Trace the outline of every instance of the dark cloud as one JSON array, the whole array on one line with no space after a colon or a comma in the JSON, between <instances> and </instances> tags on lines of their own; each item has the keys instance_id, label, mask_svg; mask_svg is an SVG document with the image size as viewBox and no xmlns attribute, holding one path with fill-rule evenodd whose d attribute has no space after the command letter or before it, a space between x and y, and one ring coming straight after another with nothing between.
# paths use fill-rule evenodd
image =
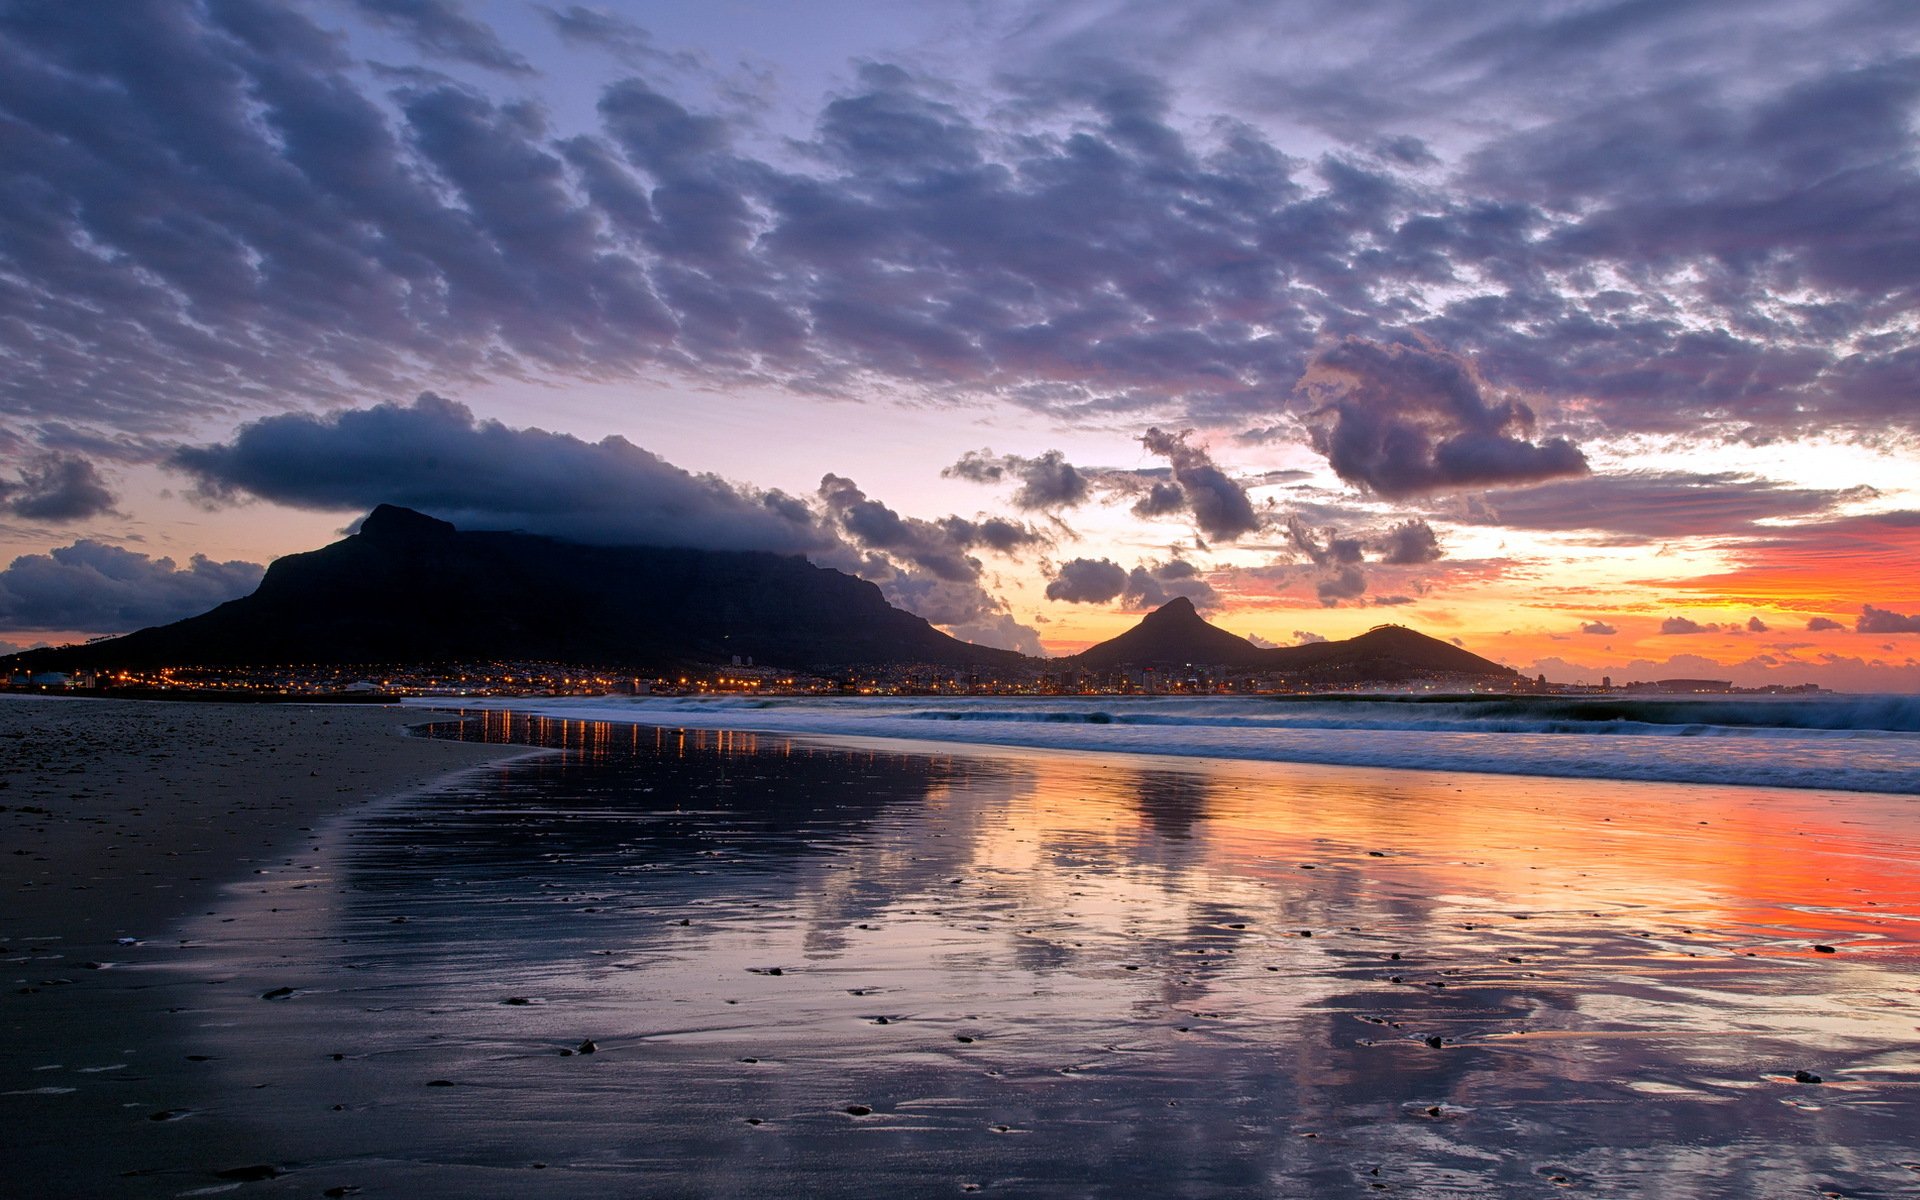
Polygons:
<instances>
[{"instance_id":1,"label":"dark cloud","mask_svg":"<svg viewBox=\"0 0 1920 1200\"><path fill-rule=\"evenodd\" d=\"M603 9L574 4L562 8L540 5L539 10L557 34L569 42L600 47L631 63L659 62L672 59L657 48L649 31L620 15Z\"/></svg>"},{"instance_id":2,"label":"dark cloud","mask_svg":"<svg viewBox=\"0 0 1920 1200\"><path fill-rule=\"evenodd\" d=\"M243 0L121 6L104 22L84 4L13 4L0 9L0 114L8 138L0 248L0 417L176 435L210 417L390 396L445 381L530 375L619 379L655 372L851 396L896 383L915 396L993 399L1108 428L1116 414L1207 428L1289 428L1297 380L1320 386L1322 444L1346 478L1388 496L1578 475L1581 441L1642 432L1772 439L1810 430L1912 437L1920 343L1893 315L1914 309L1920 197L1910 122L1920 79L1904 10L1883 0L1756 0L1731 21L1725 5L1631 3L1544 10L1518 0L1460 10L1424 0L1388 5L1202 3L1023 24L985 91L870 63L794 138L772 145L651 79L612 83L587 118L525 98L535 82L508 41L451 0L355 0L351 10L440 60L509 74L468 84L409 67L376 72L302 7ZM543 11L564 38L644 55L643 31L596 8L557 5ZM1231 489L1186 486L1201 528L1247 529ZM1535 434L1529 404L1488 390L1468 364L1578 426ZM1282 145L1300 127L1329 149L1308 159ZM1289 132L1201 108L1210 96Z\"/></svg>"},{"instance_id":3,"label":"dark cloud","mask_svg":"<svg viewBox=\"0 0 1920 1200\"><path fill-rule=\"evenodd\" d=\"M778 494L753 492L712 476L690 473L615 435L593 444L568 435L477 420L466 406L428 393L405 405L388 404L326 416L284 415L243 425L228 443L178 449L170 465L191 475L201 495L219 503L251 496L305 509L363 511L383 502L411 507L473 529L517 529L589 542L805 552L828 541L804 509Z\"/></svg>"},{"instance_id":4,"label":"dark cloud","mask_svg":"<svg viewBox=\"0 0 1920 1200\"><path fill-rule=\"evenodd\" d=\"M1822 616L1816 616L1809 620L1806 627L1808 631L1813 632L1845 629L1845 627L1841 622Z\"/></svg>"},{"instance_id":5,"label":"dark cloud","mask_svg":"<svg viewBox=\"0 0 1920 1200\"><path fill-rule=\"evenodd\" d=\"M1145 611L1159 608L1177 597L1187 598L1202 614L1217 611L1222 607L1222 600L1211 584L1199 576L1198 569L1186 560L1175 559L1164 563L1145 564L1134 567L1128 574L1126 585L1121 594L1122 607L1129 611Z\"/></svg>"},{"instance_id":6,"label":"dark cloud","mask_svg":"<svg viewBox=\"0 0 1920 1200\"><path fill-rule=\"evenodd\" d=\"M1377 595L1370 598L1370 603L1377 606L1399 606L1415 603L1414 597L1403 595Z\"/></svg>"},{"instance_id":7,"label":"dark cloud","mask_svg":"<svg viewBox=\"0 0 1920 1200\"><path fill-rule=\"evenodd\" d=\"M1134 515L1144 518L1151 518L1179 513L1187 507L1186 493L1175 483L1168 481L1148 481L1131 509Z\"/></svg>"},{"instance_id":8,"label":"dark cloud","mask_svg":"<svg viewBox=\"0 0 1920 1200\"><path fill-rule=\"evenodd\" d=\"M1704 625L1687 618L1675 616L1664 619L1661 624L1659 633L1669 635L1693 634L1713 631L1716 627L1710 624Z\"/></svg>"},{"instance_id":9,"label":"dark cloud","mask_svg":"<svg viewBox=\"0 0 1920 1200\"><path fill-rule=\"evenodd\" d=\"M1585 455L1563 437L1533 443L1534 411L1517 398L1490 399L1487 386L1468 362L1431 345L1384 344L1351 337L1317 354L1301 383L1321 421L1312 431L1314 444L1341 478L1389 499L1587 474Z\"/></svg>"},{"instance_id":10,"label":"dark cloud","mask_svg":"<svg viewBox=\"0 0 1920 1200\"><path fill-rule=\"evenodd\" d=\"M16 516L31 520L64 523L76 522L112 512L116 499L90 461L77 455L47 451L32 457L21 466L18 481L0 480L0 507Z\"/></svg>"},{"instance_id":11,"label":"dark cloud","mask_svg":"<svg viewBox=\"0 0 1920 1200\"><path fill-rule=\"evenodd\" d=\"M1288 544L1297 553L1304 556L1323 573L1315 582L1316 595L1322 605L1332 607L1346 600L1357 600L1366 593L1367 578L1360 565L1367 542L1363 538L1339 536L1331 527L1316 535L1298 516L1289 516L1285 523ZM1378 545L1390 554L1400 552L1412 557L1383 559L1388 562L1426 562L1438 557L1439 551L1431 530L1423 522L1411 521L1390 529ZM1376 599L1375 603L1410 602L1405 598ZM1420 557L1430 551L1431 557Z\"/></svg>"},{"instance_id":12,"label":"dark cloud","mask_svg":"<svg viewBox=\"0 0 1920 1200\"><path fill-rule=\"evenodd\" d=\"M1226 474L1213 461L1206 448L1190 443L1191 429L1173 433L1150 427L1140 440L1149 452L1169 459L1173 485L1198 529L1208 538L1218 541L1233 541L1260 528L1260 520L1244 487ZM1164 501L1150 493L1148 498L1158 504Z\"/></svg>"},{"instance_id":13,"label":"dark cloud","mask_svg":"<svg viewBox=\"0 0 1920 1200\"><path fill-rule=\"evenodd\" d=\"M1746 625L1747 632L1756 633L1765 633L1770 631L1770 627L1766 623L1756 616L1750 618Z\"/></svg>"},{"instance_id":14,"label":"dark cloud","mask_svg":"<svg viewBox=\"0 0 1920 1200\"><path fill-rule=\"evenodd\" d=\"M1602 621L1595 620L1590 622L1583 622L1580 627L1581 632L1585 634L1605 636L1611 636L1617 634L1617 629L1613 626Z\"/></svg>"},{"instance_id":15,"label":"dark cloud","mask_svg":"<svg viewBox=\"0 0 1920 1200\"><path fill-rule=\"evenodd\" d=\"M254 590L265 571L260 564L238 561L216 562L198 554L182 569L171 558L154 558L88 538L46 553L17 557L0 575L0 623L8 628L83 633L119 633L191 617Z\"/></svg>"},{"instance_id":16,"label":"dark cloud","mask_svg":"<svg viewBox=\"0 0 1920 1200\"><path fill-rule=\"evenodd\" d=\"M1910 616L1869 605L1864 606L1861 616L1856 620L1856 632L1878 634L1920 633L1920 614Z\"/></svg>"},{"instance_id":17,"label":"dark cloud","mask_svg":"<svg viewBox=\"0 0 1920 1200\"><path fill-rule=\"evenodd\" d=\"M1871 498L1869 488L1821 489L1798 487L1732 472L1625 471L1516 489L1493 490L1454 516L1467 522L1550 531L1594 530L1635 539L1753 535L1768 530L1760 523L1825 513L1847 502Z\"/></svg>"},{"instance_id":18,"label":"dark cloud","mask_svg":"<svg viewBox=\"0 0 1920 1200\"><path fill-rule=\"evenodd\" d=\"M957 637L1038 655L1044 653L1036 633L1013 618L1003 601L981 586L983 563L969 551L978 547L1009 555L1046 543L1044 537L1024 524L995 516L972 520L952 515L935 520L905 516L867 494L851 479L828 473L816 492L823 509L822 526L835 541L831 548L814 550L810 556L818 564L847 571L876 583L891 602L946 628Z\"/></svg>"},{"instance_id":19,"label":"dark cloud","mask_svg":"<svg viewBox=\"0 0 1920 1200\"><path fill-rule=\"evenodd\" d=\"M1439 560L1443 555L1436 533L1427 522L1416 518L1394 524L1374 540L1373 548L1381 554L1380 562L1392 565L1417 565Z\"/></svg>"},{"instance_id":20,"label":"dark cloud","mask_svg":"<svg viewBox=\"0 0 1920 1200\"><path fill-rule=\"evenodd\" d=\"M870 556L860 564L843 564L815 555L822 565L836 566L876 583L891 604L911 611L963 639L1038 656L1046 654L1036 632L1013 617L1003 601L986 591L977 581L944 580L929 572L912 568L883 557Z\"/></svg>"},{"instance_id":21,"label":"dark cloud","mask_svg":"<svg viewBox=\"0 0 1920 1200\"><path fill-rule=\"evenodd\" d=\"M996 483L1008 478L1017 479L1020 484L1010 499L1016 507L1032 510L1072 507L1084 503L1090 496L1089 480L1057 450L1050 450L1032 459L1014 455L995 456L989 451L968 451L954 464L942 470L943 477L959 478L981 483Z\"/></svg>"},{"instance_id":22,"label":"dark cloud","mask_svg":"<svg viewBox=\"0 0 1920 1200\"><path fill-rule=\"evenodd\" d=\"M1318 536L1296 516L1289 516L1284 524L1288 542L1294 550L1308 558L1315 566L1326 567L1356 564L1362 561L1364 542L1358 537L1339 537L1333 529L1322 530Z\"/></svg>"},{"instance_id":23,"label":"dark cloud","mask_svg":"<svg viewBox=\"0 0 1920 1200\"><path fill-rule=\"evenodd\" d=\"M1201 577L1193 563L1178 559L1160 563L1140 564L1129 570L1108 559L1075 558L1060 564L1044 591L1049 600L1077 603L1118 603L1123 610L1136 612L1157 609L1177 597L1187 597L1201 612L1216 611L1222 603L1215 589Z\"/></svg>"},{"instance_id":24,"label":"dark cloud","mask_svg":"<svg viewBox=\"0 0 1920 1200\"><path fill-rule=\"evenodd\" d=\"M1046 586L1045 595L1050 600L1078 603L1108 603L1117 598L1127 586L1128 574L1126 569L1108 559L1075 558L1060 564L1053 579Z\"/></svg>"},{"instance_id":25,"label":"dark cloud","mask_svg":"<svg viewBox=\"0 0 1920 1200\"><path fill-rule=\"evenodd\" d=\"M1321 605L1329 607L1337 606L1341 601L1356 599L1364 594L1367 586L1364 574L1355 566L1341 566L1329 576L1316 581L1315 590Z\"/></svg>"},{"instance_id":26,"label":"dark cloud","mask_svg":"<svg viewBox=\"0 0 1920 1200\"><path fill-rule=\"evenodd\" d=\"M506 48L492 29L467 15L451 0L350 0L356 9L374 23L396 30L429 55L512 73L531 73L532 67L523 57Z\"/></svg>"},{"instance_id":27,"label":"dark cloud","mask_svg":"<svg viewBox=\"0 0 1920 1200\"><path fill-rule=\"evenodd\" d=\"M1031 526L1002 517L983 517L974 521L951 514L934 522L956 544L966 548L981 547L1004 555L1014 555L1026 549L1047 544L1047 538Z\"/></svg>"},{"instance_id":28,"label":"dark cloud","mask_svg":"<svg viewBox=\"0 0 1920 1200\"><path fill-rule=\"evenodd\" d=\"M869 498L852 480L828 473L823 479L817 493L833 523L853 544L866 550L880 551L950 582L968 582L980 577L981 563L966 552L978 546L1009 554L1044 541L1032 528L1000 517L973 521L953 515L933 521L903 516L881 502Z\"/></svg>"}]
</instances>

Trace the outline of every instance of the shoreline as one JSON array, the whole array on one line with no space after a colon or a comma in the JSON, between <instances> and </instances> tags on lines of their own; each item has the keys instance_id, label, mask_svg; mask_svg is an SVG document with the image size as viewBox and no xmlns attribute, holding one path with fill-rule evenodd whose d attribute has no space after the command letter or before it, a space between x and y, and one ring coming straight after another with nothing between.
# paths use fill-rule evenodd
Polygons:
<instances>
[{"instance_id":1,"label":"shoreline","mask_svg":"<svg viewBox=\"0 0 1920 1200\"><path fill-rule=\"evenodd\" d=\"M947 753L960 746L992 747L1011 752L1058 752L1144 756L1170 761L1241 763L1603 784L1622 783L1920 797L1920 740L1906 732L1857 739L1822 727L1785 730L1797 743L1794 755L1778 753L1786 741L1761 731L1755 736L1696 737L1674 733L1622 736L1605 729L1568 731L1303 725L1262 726L1232 719L1221 723L1114 719L1102 711L1083 721L1069 713L1042 720L968 720L963 710L951 720L928 720L889 708L898 698L876 699L869 708L850 707L827 718L803 705L717 703L656 709L626 696L472 700L449 709L463 714L510 713L532 718L809 739L858 739L891 745L909 753ZM402 703L425 708L425 700Z\"/></svg>"},{"instance_id":2,"label":"shoreline","mask_svg":"<svg viewBox=\"0 0 1920 1200\"><path fill-rule=\"evenodd\" d=\"M195 1059L181 1052L200 987L176 969L193 921L222 908L249 879L284 875L347 820L459 775L544 753L534 747L415 737L410 728L452 717L434 710L314 705L235 705L0 697L0 965L0 1119L12 1130L9 1175L25 1192L49 1198L176 1195L194 1179L219 1186L219 1171L246 1167L255 1153L243 1120L221 1112L201 1113L181 1131L164 1115L205 1089Z\"/></svg>"},{"instance_id":3,"label":"shoreline","mask_svg":"<svg viewBox=\"0 0 1920 1200\"><path fill-rule=\"evenodd\" d=\"M170 704L163 701L0 698L0 898L0 947L111 948L119 937L160 938L175 930L224 887L284 858L293 844L327 820L383 797L410 792L457 771L527 756L530 748L415 737L407 730L442 719L441 710L392 706Z\"/></svg>"}]
</instances>

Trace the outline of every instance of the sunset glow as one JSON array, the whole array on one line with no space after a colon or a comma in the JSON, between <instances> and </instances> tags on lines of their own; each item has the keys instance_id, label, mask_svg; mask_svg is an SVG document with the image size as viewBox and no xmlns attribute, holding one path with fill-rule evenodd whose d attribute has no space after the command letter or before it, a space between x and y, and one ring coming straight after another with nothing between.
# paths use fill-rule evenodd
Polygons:
<instances>
[{"instance_id":1,"label":"sunset glow","mask_svg":"<svg viewBox=\"0 0 1920 1200\"><path fill-rule=\"evenodd\" d=\"M1912 13L1878 4L1438 6L1033 3L660 6L187 0L118 6L111 21L59 3L0 8L0 118L6 129L0 280L0 652L116 634L197 614L252 590L273 558L330 543L380 502L408 506L468 529L517 529L580 541L776 551L872 580L892 602L969 641L1059 656L1114 636L1177 595L1227 630L1282 646L1402 623L1555 683L1683 677L1920 692L1920 338L1914 320L1920 222Z\"/></svg>"}]
</instances>

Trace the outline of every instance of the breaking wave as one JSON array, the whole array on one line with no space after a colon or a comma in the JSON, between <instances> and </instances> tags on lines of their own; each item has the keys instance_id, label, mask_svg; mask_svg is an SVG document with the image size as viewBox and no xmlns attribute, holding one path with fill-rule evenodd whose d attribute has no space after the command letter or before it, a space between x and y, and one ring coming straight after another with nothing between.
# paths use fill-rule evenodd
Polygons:
<instances>
[{"instance_id":1,"label":"breaking wave","mask_svg":"<svg viewBox=\"0 0 1920 1200\"><path fill-rule=\"evenodd\" d=\"M474 704L573 719L820 736L846 736L1254 760L1530 775L1851 790L1920 794L1920 696L1671 697L1392 696L1285 697L681 697L527 698Z\"/></svg>"}]
</instances>

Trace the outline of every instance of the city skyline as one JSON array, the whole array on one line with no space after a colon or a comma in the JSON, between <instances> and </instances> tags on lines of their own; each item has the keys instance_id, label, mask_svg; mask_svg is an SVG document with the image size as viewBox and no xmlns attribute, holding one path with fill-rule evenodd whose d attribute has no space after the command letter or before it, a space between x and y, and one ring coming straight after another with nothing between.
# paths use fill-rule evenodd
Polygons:
<instances>
[{"instance_id":1,"label":"city skyline","mask_svg":"<svg viewBox=\"0 0 1920 1200\"><path fill-rule=\"evenodd\" d=\"M970 641L1063 655L1113 636L1176 595L1231 632L1285 645L1400 622L1551 680L1680 676L1920 692L1920 341L1913 300L1920 259L1920 58L1907 52L1920 19L1889 4L1193 4L710 6L697 13L608 4L209 1L120 5L108 21L54 3L0 5L0 114L9 147L0 230L0 641L18 648L176 620L248 591L272 557L322 546L383 501L456 522L588 540L790 552L877 582L891 601Z\"/></svg>"}]
</instances>

